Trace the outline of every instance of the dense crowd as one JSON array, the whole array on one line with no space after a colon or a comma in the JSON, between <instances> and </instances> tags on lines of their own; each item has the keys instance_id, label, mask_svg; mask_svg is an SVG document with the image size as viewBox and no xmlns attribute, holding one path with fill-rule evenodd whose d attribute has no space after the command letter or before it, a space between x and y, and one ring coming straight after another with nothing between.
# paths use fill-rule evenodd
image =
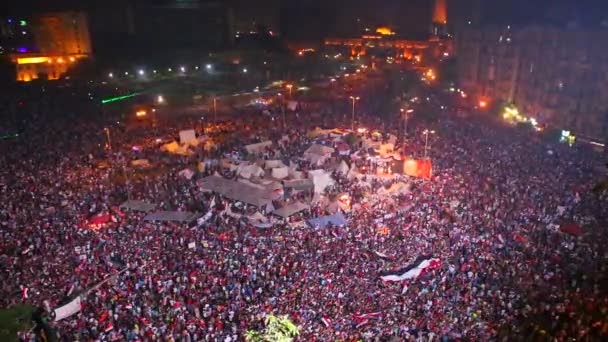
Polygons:
<instances>
[{"instance_id":1,"label":"dense crowd","mask_svg":"<svg viewBox=\"0 0 608 342\"><path fill-rule=\"evenodd\" d=\"M318 341L365 339L430 340L600 340L608 338L608 324L606 198L590 191L597 179L596 155L582 147L533 141L527 133L491 123L444 118L432 127L438 132L432 143L433 177L429 180L401 177L351 177L334 172L335 183L325 195L348 194L353 210L345 213L348 225L316 229L294 223L327 214L327 208L319 204L289 220L262 229L220 212L219 208L235 204L214 194L199 191L195 180L222 170L213 162L189 181L177 175L186 166L228 155L242 155L244 144L288 135L286 143L257 157L296 162L304 172L312 167L297 157L313 142L306 134L314 125L305 107L285 132L280 123L254 111L231 124L215 125L215 130L196 122L195 127L217 141L217 151L200 151L189 157L165 156L151 140L176 136L177 126L162 125L153 131L155 135L113 131L110 154L103 128L95 121L59 118L31 123L19 139L0 141L0 270L1 308L24 302L43 308L57 308L80 294L83 298L82 312L63 320L48 323L61 341L110 340L239 341L247 329L262 330L266 314L287 315L300 328L301 340ZM204 226L145 223L142 213L124 212L117 222L96 231L82 223L98 213L111 211L129 196L156 204L158 209L216 213ZM408 282L382 282L380 273L403 267L421 255L432 255L441 265ZM160 172L118 171L120 162L146 157ZM408 182L411 191L387 198L376 194L396 182ZM411 129L407 151L421 151L425 142L420 127ZM571 221L583 227L583 235L567 234L558 228ZM110 167L99 167L99 156L108 156ZM350 158L335 154L330 162L345 159L354 164ZM32 334L24 331L19 338L31 341ZM372 166L358 160L360 170ZM42 110L59 107L41 103ZM122 172L131 174L129 181L121 178ZM181 127L194 125L187 119Z\"/></svg>"}]
</instances>

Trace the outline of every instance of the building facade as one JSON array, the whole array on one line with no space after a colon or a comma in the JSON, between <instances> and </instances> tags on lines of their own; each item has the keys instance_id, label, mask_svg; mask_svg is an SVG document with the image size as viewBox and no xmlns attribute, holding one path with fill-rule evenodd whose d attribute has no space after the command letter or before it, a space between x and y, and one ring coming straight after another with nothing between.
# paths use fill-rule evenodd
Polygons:
<instances>
[{"instance_id":1,"label":"building facade","mask_svg":"<svg viewBox=\"0 0 608 342\"><path fill-rule=\"evenodd\" d=\"M580 135L595 139L605 140L608 130L608 98L601 95L608 93L608 48L596 43L608 37L608 30L564 29L542 26L530 26L515 30L510 27L494 28L468 28L458 33L456 41L460 84L470 95L484 101L504 101L514 103L519 110L528 116L562 129L571 130Z\"/></svg>"},{"instance_id":2,"label":"building facade","mask_svg":"<svg viewBox=\"0 0 608 342\"><path fill-rule=\"evenodd\" d=\"M51 80L58 79L67 71L69 67L78 61L91 55L91 43L89 35L87 17L84 12L64 12L44 13L33 17L31 28L34 39L34 46L30 52L12 54L11 57L16 66L17 80L25 82L37 79L47 79Z\"/></svg>"}]
</instances>

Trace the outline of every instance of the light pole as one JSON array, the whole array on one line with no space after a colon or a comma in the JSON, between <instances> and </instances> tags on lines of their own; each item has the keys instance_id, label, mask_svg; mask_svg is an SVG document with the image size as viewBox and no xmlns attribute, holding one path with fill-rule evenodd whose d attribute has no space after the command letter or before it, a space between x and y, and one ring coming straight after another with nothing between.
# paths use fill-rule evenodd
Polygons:
<instances>
[{"instance_id":1,"label":"light pole","mask_svg":"<svg viewBox=\"0 0 608 342\"><path fill-rule=\"evenodd\" d=\"M355 121L355 105L356 101L360 100L360 97L355 97L351 96L349 97L352 101L352 105L351 122L351 130L354 131Z\"/></svg>"},{"instance_id":2,"label":"light pole","mask_svg":"<svg viewBox=\"0 0 608 342\"><path fill-rule=\"evenodd\" d=\"M429 136L430 134L434 134L437 133L433 130L429 130L427 129L423 131L423 133L425 136L425 144L424 155L425 159L428 159L428 142Z\"/></svg>"},{"instance_id":3,"label":"light pole","mask_svg":"<svg viewBox=\"0 0 608 342\"><path fill-rule=\"evenodd\" d=\"M276 94L281 98L281 105L280 103L282 113L282 117L283 125L284 129L286 129L286 120L285 109L285 105L284 100L281 93Z\"/></svg>"},{"instance_id":4,"label":"light pole","mask_svg":"<svg viewBox=\"0 0 608 342\"><path fill-rule=\"evenodd\" d=\"M292 96L292 92L293 84L287 84L286 87L288 89L289 93L289 98L293 97Z\"/></svg>"}]
</instances>

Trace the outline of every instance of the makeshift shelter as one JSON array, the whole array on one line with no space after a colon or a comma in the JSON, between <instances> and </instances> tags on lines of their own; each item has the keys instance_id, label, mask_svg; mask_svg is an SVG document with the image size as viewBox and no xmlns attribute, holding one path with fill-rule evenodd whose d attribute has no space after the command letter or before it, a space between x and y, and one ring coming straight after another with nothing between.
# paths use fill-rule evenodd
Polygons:
<instances>
[{"instance_id":1,"label":"makeshift shelter","mask_svg":"<svg viewBox=\"0 0 608 342\"><path fill-rule=\"evenodd\" d=\"M191 129L187 130L181 130L179 133L180 144L193 144L198 145L198 141L196 137L196 133L194 129Z\"/></svg>"},{"instance_id":2,"label":"makeshift shelter","mask_svg":"<svg viewBox=\"0 0 608 342\"><path fill-rule=\"evenodd\" d=\"M271 172L271 176L276 179L283 179L288 177L289 175L289 168L285 166L283 167L281 167L273 168Z\"/></svg>"},{"instance_id":3,"label":"makeshift shelter","mask_svg":"<svg viewBox=\"0 0 608 342\"><path fill-rule=\"evenodd\" d=\"M271 169L285 167L284 163L280 160L266 160L264 163L265 170L266 169Z\"/></svg>"},{"instance_id":4,"label":"makeshift shelter","mask_svg":"<svg viewBox=\"0 0 608 342\"><path fill-rule=\"evenodd\" d=\"M213 175L200 180L198 183L201 189L216 192L232 200L238 201L261 208L268 206L272 201L272 194L268 191L246 184L229 180L219 176Z\"/></svg>"},{"instance_id":5,"label":"makeshift shelter","mask_svg":"<svg viewBox=\"0 0 608 342\"><path fill-rule=\"evenodd\" d=\"M178 222L189 223L197 220L201 216L199 213L180 211L157 211L149 214L144 217L144 221L157 222Z\"/></svg>"},{"instance_id":6,"label":"makeshift shelter","mask_svg":"<svg viewBox=\"0 0 608 342\"><path fill-rule=\"evenodd\" d=\"M262 168L255 164L241 163L237 168L236 172L238 176L248 179L252 177L260 177L264 176L265 172Z\"/></svg>"},{"instance_id":7,"label":"makeshift shelter","mask_svg":"<svg viewBox=\"0 0 608 342\"><path fill-rule=\"evenodd\" d=\"M122 210L126 209L128 210L142 212L149 212L155 209L155 205L151 203L145 201L137 200L128 200L120 205L119 208Z\"/></svg>"},{"instance_id":8,"label":"makeshift shelter","mask_svg":"<svg viewBox=\"0 0 608 342\"><path fill-rule=\"evenodd\" d=\"M291 216L299 212L310 209L310 206L306 204L299 202L295 202L293 203L288 205L274 211L273 214L282 217L282 218L286 218Z\"/></svg>"},{"instance_id":9,"label":"makeshift shelter","mask_svg":"<svg viewBox=\"0 0 608 342\"><path fill-rule=\"evenodd\" d=\"M309 171L308 177L313 183L314 193L320 193L324 192L326 188L334 184L335 183L330 174L324 170L321 169Z\"/></svg>"},{"instance_id":10,"label":"makeshift shelter","mask_svg":"<svg viewBox=\"0 0 608 342\"><path fill-rule=\"evenodd\" d=\"M284 188L289 189L300 190L305 190L312 189L314 188L314 184L312 180L310 179L296 179L292 180L284 180L283 182Z\"/></svg>"},{"instance_id":11,"label":"makeshift shelter","mask_svg":"<svg viewBox=\"0 0 608 342\"><path fill-rule=\"evenodd\" d=\"M324 216L308 220L307 223L312 227L316 229L322 229L326 227L331 224L335 226L345 226L347 223L347 221L341 212L333 215L328 216Z\"/></svg>"},{"instance_id":12,"label":"makeshift shelter","mask_svg":"<svg viewBox=\"0 0 608 342\"><path fill-rule=\"evenodd\" d=\"M271 147L272 145L272 141L268 140L263 142L247 145L245 147L246 151L251 154L256 154L264 152L267 147Z\"/></svg>"},{"instance_id":13,"label":"makeshift shelter","mask_svg":"<svg viewBox=\"0 0 608 342\"><path fill-rule=\"evenodd\" d=\"M343 175L347 175L350 169L349 167L344 160L342 160L336 169L336 172L341 174Z\"/></svg>"},{"instance_id":14,"label":"makeshift shelter","mask_svg":"<svg viewBox=\"0 0 608 342\"><path fill-rule=\"evenodd\" d=\"M314 165L320 165L324 163L326 159L330 157L335 150L330 147L318 144L312 144L304 153L304 158Z\"/></svg>"}]
</instances>

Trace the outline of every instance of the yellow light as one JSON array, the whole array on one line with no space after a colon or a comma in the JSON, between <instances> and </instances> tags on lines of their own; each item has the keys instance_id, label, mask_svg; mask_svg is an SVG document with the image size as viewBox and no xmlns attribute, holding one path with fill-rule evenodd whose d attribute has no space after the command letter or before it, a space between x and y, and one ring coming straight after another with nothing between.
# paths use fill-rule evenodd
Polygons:
<instances>
[{"instance_id":1,"label":"yellow light","mask_svg":"<svg viewBox=\"0 0 608 342\"><path fill-rule=\"evenodd\" d=\"M25 57L23 58L18 58L17 60L17 64L36 64L40 63L51 62L51 60L47 57Z\"/></svg>"},{"instance_id":2,"label":"yellow light","mask_svg":"<svg viewBox=\"0 0 608 342\"><path fill-rule=\"evenodd\" d=\"M136 114L137 117L142 117L146 116L147 112L143 110L139 110L141 111L137 111Z\"/></svg>"},{"instance_id":3,"label":"yellow light","mask_svg":"<svg viewBox=\"0 0 608 342\"><path fill-rule=\"evenodd\" d=\"M376 33L378 33L382 35L394 35L395 33L390 28L386 27L379 27L376 29Z\"/></svg>"},{"instance_id":4,"label":"yellow light","mask_svg":"<svg viewBox=\"0 0 608 342\"><path fill-rule=\"evenodd\" d=\"M76 61L75 60L75 58L73 57L69 57L69 60L72 62Z\"/></svg>"},{"instance_id":5,"label":"yellow light","mask_svg":"<svg viewBox=\"0 0 608 342\"><path fill-rule=\"evenodd\" d=\"M61 64L62 63L64 63L64 60L62 58L58 58L57 61L57 62Z\"/></svg>"}]
</instances>

